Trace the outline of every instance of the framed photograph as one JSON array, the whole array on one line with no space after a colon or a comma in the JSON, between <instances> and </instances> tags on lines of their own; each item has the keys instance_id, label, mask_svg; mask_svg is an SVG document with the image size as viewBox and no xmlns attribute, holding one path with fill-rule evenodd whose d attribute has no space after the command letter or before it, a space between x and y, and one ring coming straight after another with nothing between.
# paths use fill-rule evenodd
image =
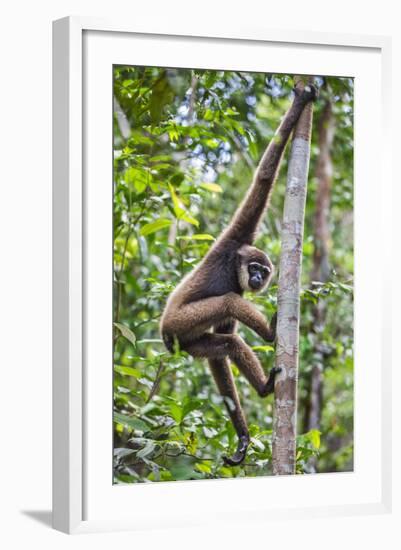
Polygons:
<instances>
[{"instance_id":1,"label":"framed photograph","mask_svg":"<svg viewBox=\"0 0 401 550\"><path fill-rule=\"evenodd\" d=\"M384 512L390 510L390 410L389 302L386 277L389 256L384 235L390 233L384 199L391 194L387 145L390 42L387 38L250 30L215 32L144 28L126 23L73 17L55 21L53 39L53 282L53 527L66 532L152 528L155 516L159 527L201 524L221 520L239 521Z\"/></svg>"}]
</instances>

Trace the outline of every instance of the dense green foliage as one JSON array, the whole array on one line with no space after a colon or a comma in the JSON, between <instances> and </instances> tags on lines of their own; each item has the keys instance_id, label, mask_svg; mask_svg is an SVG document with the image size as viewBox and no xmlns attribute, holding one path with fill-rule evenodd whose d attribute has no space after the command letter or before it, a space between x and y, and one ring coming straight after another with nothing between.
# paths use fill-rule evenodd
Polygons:
<instances>
[{"instance_id":1,"label":"dense green foliage","mask_svg":"<svg viewBox=\"0 0 401 550\"><path fill-rule=\"evenodd\" d=\"M224 466L221 457L235 449L236 436L205 363L178 352L174 356L167 353L159 336L158 323L167 296L184 275L195 266L230 218L250 183L257 163L291 100L293 82L290 76L174 69L114 67L114 342L114 372L115 482L127 482L267 475L271 473L271 440L273 398L261 400L233 366L236 381L250 427L252 442L245 464L232 468ZM318 153L316 128L313 133L304 243L300 348L299 404L299 433L303 432L303 420L309 389L308 382L312 365L320 361L324 380L320 431L313 430L298 437L297 472L306 472L312 469L310 458L313 454L317 471L340 471L352 469L353 447L353 377L352 284L353 262L352 212L353 158L353 84L351 79L330 78L317 80L323 87L315 108L315 125L318 120L325 94L329 94L334 108L336 131L333 149L334 170L330 216L331 229L330 258L332 273L329 283L319 284L311 281L313 246L312 223L316 191L315 164ZM286 159L273 194L271 205L256 245L267 252L277 267L280 251L280 224L285 187ZM240 332L257 353L266 369L272 367L275 351L242 326ZM264 295L248 296L270 318L276 307L277 288L274 283ZM314 326L313 307L321 300L326 302L327 316L323 327Z\"/></svg>"}]
</instances>

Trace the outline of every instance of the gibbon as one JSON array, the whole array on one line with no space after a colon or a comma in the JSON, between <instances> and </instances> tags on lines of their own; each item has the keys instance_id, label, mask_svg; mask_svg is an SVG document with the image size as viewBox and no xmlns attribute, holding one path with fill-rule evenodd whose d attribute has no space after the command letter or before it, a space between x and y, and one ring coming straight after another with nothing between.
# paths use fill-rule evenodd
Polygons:
<instances>
[{"instance_id":1,"label":"gibbon","mask_svg":"<svg viewBox=\"0 0 401 550\"><path fill-rule=\"evenodd\" d=\"M294 99L258 165L253 181L243 201L238 208L229 225L222 233L197 267L183 279L169 297L161 319L161 335L168 350L173 351L175 343L195 358L207 358L219 391L224 398L228 413L238 436L238 448L232 457L223 457L228 465L238 465L244 460L250 439L246 421L238 396L229 362L234 363L261 397L266 396L274 391L274 381L279 369L273 368L267 376L256 355L236 332L237 322L242 323L254 331L267 342L275 341L276 314L270 324L254 305L243 298L244 291L258 292L269 286L273 273L273 265L266 253L252 246L256 237L259 224L267 206L270 193L277 176L282 156L290 135L307 103L315 99L317 90L311 84L298 91L296 86Z\"/></svg>"}]
</instances>

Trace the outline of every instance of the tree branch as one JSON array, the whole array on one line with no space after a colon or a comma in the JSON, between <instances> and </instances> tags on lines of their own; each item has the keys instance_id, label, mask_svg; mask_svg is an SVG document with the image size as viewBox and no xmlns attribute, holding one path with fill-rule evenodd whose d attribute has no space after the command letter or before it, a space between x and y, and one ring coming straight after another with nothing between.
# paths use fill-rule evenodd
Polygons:
<instances>
[{"instance_id":1,"label":"tree branch","mask_svg":"<svg viewBox=\"0 0 401 550\"><path fill-rule=\"evenodd\" d=\"M294 130L289 162L282 229L282 247L279 270L279 276L276 360L276 364L281 370L275 381L275 408L273 426L273 473L277 475L295 474L296 460L297 387L299 352L299 331L300 285L304 220L310 150L313 104L309 102L304 109ZM295 82L298 88L305 85L299 77Z\"/></svg>"}]
</instances>

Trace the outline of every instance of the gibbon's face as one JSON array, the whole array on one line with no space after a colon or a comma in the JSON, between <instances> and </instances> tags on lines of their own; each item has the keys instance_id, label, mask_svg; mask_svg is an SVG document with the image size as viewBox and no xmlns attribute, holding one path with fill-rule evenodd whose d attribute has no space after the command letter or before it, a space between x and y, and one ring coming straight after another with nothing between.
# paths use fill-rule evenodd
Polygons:
<instances>
[{"instance_id":1,"label":"gibbon's face","mask_svg":"<svg viewBox=\"0 0 401 550\"><path fill-rule=\"evenodd\" d=\"M256 292L260 291L267 284L268 278L270 274L270 269L267 265L263 265L257 262L251 261L248 265L248 271L249 277L248 284L251 289Z\"/></svg>"},{"instance_id":2,"label":"gibbon's face","mask_svg":"<svg viewBox=\"0 0 401 550\"><path fill-rule=\"evenodd\" d=\"M258 249L246 245L239 250L240 263L239 276L239 281L240 285L243 290L248 290L252 292L259 292L265 288L270 281L273 274L273 266L267 255Z\"/></svg>"}]
</instances>

